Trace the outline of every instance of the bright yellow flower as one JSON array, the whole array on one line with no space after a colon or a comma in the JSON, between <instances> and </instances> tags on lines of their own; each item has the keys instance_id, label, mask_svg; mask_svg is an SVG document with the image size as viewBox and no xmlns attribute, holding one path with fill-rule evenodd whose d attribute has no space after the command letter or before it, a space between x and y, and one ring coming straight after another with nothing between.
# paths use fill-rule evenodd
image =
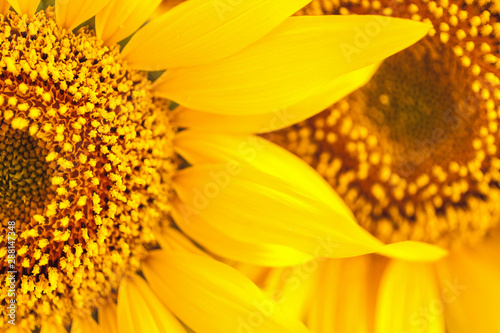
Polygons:
<instances>
[{"instance_id":1,"label":"bright yellow flower","mask_svg":"<svg viewBox=\"0 0 500 333\"><path fill-rule=\"evenodd\" d=\"M314 260L292 269L264 271L252 269L247 273L286 304L288 311L303 319L313 332L334 332L417 333L500 332L500 286L499 238L500 204L500 183L499 116L500 94L499 55L500 21L498 1L334 1L314 1L304 12L310 14L343 14L352 19L351 14L382 14L432 23L434 28L418 43L384 61L367 84L317 115L299 124L268 135L268 139L285 147L313 167L341 197L357 223L382 242L415 241L436 245L448 251L450 256L432 262L425 252L415 251L411 260L394 259L394 253L380 252L393 258L372 255L349 259ZM346 237L337 215L331 215L326 227L333 226ZM343 244L334 242L330 248L334 254L345 254ZM369 40L368 30L359 39ZM304 234L311 226L301 225ZM297 199L302 205L307 201ZM305 188L314 191L312 185Z\"/></svg>"},{"instance_id":2,"label":"bright yellow flower","mask_svg":"<svg viewBox=\"0 0 500 333\"><path fill-rule=\"evenodd\" d=\"M69 324L72 332L186 332L186 326L197 332L257 331L262 332L305 332L305 326L287 316L243 274L213 259L184 236L178 229L192 230L192 237L207 233L201 244L209 248L234 245L211 237L214 226L224 227L229 220L237 236L249 227L271 223L282 207L258 206L272 193L280 196L281 182L262 171L279 166L280 156L265 155L243 162L241 154L258 154L259 141L241 141L241 135L226 135L220 145L205 138L216 134L226 116L248 124L263 121L271 126L287 126L310 115L308 103L334 103L340 95L330 93L343 82L343 74L377 62L414 43L425 34L430 26L405 20L387 20L371 16L348 21L334 17L312 18L287 18L309 1L261 1L190 0L149 21L160 0L55 0L55 8L36 0L0 0L0 217L4 231L0 237L2 330L23 332L41 328L41 332L64 332ZM242 243L235 250L257 258L269 248L278 259L292 264L309 256L284 245ZM346 53L356 36L352 29L376 24L379 33L353 55ZM241 151L225 150L228 142L239 142ZM230 217L234 211L246 214L248 218L240 221ZM298 108L296 116L289 120L283 110ZM172 100L184 108L174 112ZM206 128L178 131L201 124ZM240 206L233 198L249 200ZM262 212L244 211L248 205ZM148 80L167 70L157 81ZM226 163L217 158L222 154L230 160ZM392 33L404 30L405 36ZM354 81L349 89L359 87ZM185 160L194 166L186 167Z\"/></svg>"}]
</instances>

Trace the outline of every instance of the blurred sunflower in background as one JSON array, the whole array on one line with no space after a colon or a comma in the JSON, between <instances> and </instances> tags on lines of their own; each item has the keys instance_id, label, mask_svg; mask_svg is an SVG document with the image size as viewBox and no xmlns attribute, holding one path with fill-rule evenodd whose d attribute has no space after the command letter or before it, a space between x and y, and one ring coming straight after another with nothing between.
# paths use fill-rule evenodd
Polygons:
<instances>
[{"instance_id":1,"label":"blurred sunflower in background","mask_svg":"<svg viewBox=\"0 0 500 333\"><path fill-rule=\"evenodd\" d=\"M264 136L292 152L315 169L346 204L346 212L352 212L353 220L382 242L415 241L436 245L448 251L449 255L439 261L429 260L425 252L416 251L410 261L374 255L345 259L314 260L293 268L269 269L241 266L244 271L286 307L288 312L302 319L313 332L374 332L378 333L407 332L500 332L500 295L499 226L500 216L499 85L500 9L498 1L325 1L314 1L299 14L327 15L331 14L354 18L356 14L377 14L430 23L434 27L421 41L384 61L365 85L319 114L297 125ZM368 44L374 29L358 30L358 47ZM358 52L355 46L346 45L346 54L353 55ZM336 225L338 217L332 214L329 224ZM332 251L341 251L343 246L332 246Z\"/></svg>"},{"instance_id":2,"label":"blurred sunflower in background","mask_svg":"<svg viewBox=\"0 0 500 333\"><path fill-rule=\"evenodd\" d=\"M336 16L287 18L309 1L221 1L189 0L160 15L153 13L161 1L65 0L58 1L14 0L0 2L0 77L0 218L4 232L0 235L2 331L17 332L186 332L220 332L252 330L262 332L306 332L302 323L285 314L244 275L207 254L219 254L207 247L234 247L235 254L288 264L306 261L311 255L288 246L265 241L236 242L242 232L263 222L273 228L274 216L282 214L283 206L259 205L271 195L278 201L283 189L288 202L299 199L296 183L289 184L272 169L294 158L276 146L277 155L262 153L255 159L241 159L241 151L252 154L262 139L249 142L239 134L226 135L219 145L205 138L218 132L221 118L237 118L241 124L267 123L269 127L288 126L311 115L311 103L330 104L359 86L359 81L345 78L346 73L357 70L355 76L370 77L373 68L363 69L413 44L428 32L428 25L405 20L369 16L351 20ZM347 56L341 45L353 42L356 27L376 24L380 30L357 55ZM293 180L308 176L318 182L317 175L296 159L297 167L285 172ZM237 184L237 197L257 205L246 213L246 206L227 201L229 184ZM372 242L365 251L394 251L369 238ZM443 255L438 248L423 246L431 257ZM358 226L351 224L352 233L371 237ZM304 217L309 217L308 205L294 208ZM226 150L228 141L241 144L241 150ZM402 256L412 254L403 248L421 247L403 242ZM214 225L225 230L229 219L232 225L223 233L213 233ZM196 245L179 230L188 230ZM293 108L295 117L281 112ZM214 159L195 159L208 154ZM204 130L195 129L202 122Z\"/></svg>"}]
</instances>

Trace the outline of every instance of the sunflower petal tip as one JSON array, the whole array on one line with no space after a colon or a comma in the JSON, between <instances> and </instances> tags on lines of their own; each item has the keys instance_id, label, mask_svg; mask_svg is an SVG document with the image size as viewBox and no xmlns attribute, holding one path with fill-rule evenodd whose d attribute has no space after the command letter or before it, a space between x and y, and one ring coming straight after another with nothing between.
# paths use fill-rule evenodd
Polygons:
<instances>
[{"instance_id":1,"label":"sunflower petal tip","mask_svg":"<svg viewBox=\"0 0 500 333\"><path fill-rule=\"evenodd\" d=\"M404 241L385 245L378 253L389 257L404 260L418 262L433 262L441 260L449 254L448 250L436 245L415 241Z\"/></svg>"}]
</instances>

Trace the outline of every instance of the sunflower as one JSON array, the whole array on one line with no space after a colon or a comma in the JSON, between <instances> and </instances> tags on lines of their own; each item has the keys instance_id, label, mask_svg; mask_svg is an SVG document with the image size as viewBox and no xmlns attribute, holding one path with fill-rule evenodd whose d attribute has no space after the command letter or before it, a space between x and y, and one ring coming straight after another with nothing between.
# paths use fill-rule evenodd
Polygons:
<instances>
[{"instance_id":1,"label":"sunflower","mask_svg":"<svg viewBox=\"0 0 500 333\"><path fill-rule=\"evenodd\" d=\"M383 61L366 84L317 115L298 124L264 136L292 152L312 167L342 199L352 220L383 243L410 241L435 245L447 251L448 255L438 260L430 260L426 252L415 251L413 258L396 258L381 251L377 254L347 259L316 259L293 268L275 269L241 268L287 307L289 312L304 320L312 332L449 332L500 332L498 313L500 306L500 271L499 252L500 190L499 111L500 99L499 50L500 26L499 3L494 1L332 1L313 1L301 14L337 14L353 18L357 15L378 14L431 23L433 27L422 41ZM337 215L322 223L337 226L339 238L348 236ZM347 256L341 243L331 251ZM367 30L359 38L360 43L368 42L369 34ZM310 232L317 221L312 221L303 229ZM305 184L303 189L313 191L312 184ZM325 202L334 200L325 196Z\"/></svg>"},{"instance_id":2,"label":"sunflower","mask_svg":"<svg viewBox=\"0 0 500 333\"><path fill-rule=\"evenodd\" d=\"M280 156L265 156L265 160L242 161L238 151L224 151L230 162L192 160L192 154L212 154L204 135L217 134L220 117L236 117L242 122L264 121L285 126L308 117L309 103L334 103L343 93L329 94L339 86L360 87L342 76L356 69L365 77L372 73L363 69L413 44L427 32L429 25L399 19L387 20L375 16L349 20L327 17L287 18L309 1L221 1L189 0L153 19L149 19L160 1L76 0L47 1L0 1L0 122L0 216L4 232L0 235L2 331L81 332L217 332L253 330L271 332L304 332L304 325L286 315L248 279L234 269L218 261L200 248L206 244L220 245L210 232L218 219L204 213L228 214L241 209L219 199L229 183L242 184L242 177L250 181L237 193L250 201L263 201L266 196L255 191L280 191L281 180L264 171L278 165ZM239 242L237 252L253 253L266 252L291 263L309 256L288 246ZM338 45L353 42L353 28L375 24L380 30L357 55L348 58ZM200 244L195 244L179 230L183 222L196 238L207 231ZM304 110L293 117L279 111L297 105ZM280 213L279 208L261 211L259 221ZM254 142L240 141L245 151L252 153ZM190 127L206 120L208 125L202 132ZM214 146L213 157L226 148L225 142ZM399 30L407 32L404 38L393 33ZM309 65L317 57L323 59L315 65ZM236 221L233 226L244 225L247 221ZM232 141L242 136L225 136Z\"/></svg>"}]
</instances>

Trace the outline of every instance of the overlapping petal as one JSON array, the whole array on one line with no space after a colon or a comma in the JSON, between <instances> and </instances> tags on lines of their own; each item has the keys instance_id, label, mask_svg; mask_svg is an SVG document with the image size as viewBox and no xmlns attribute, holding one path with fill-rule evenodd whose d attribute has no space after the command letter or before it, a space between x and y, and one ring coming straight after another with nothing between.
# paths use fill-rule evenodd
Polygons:
<instances>
[{"instance_id":1,"label":"overlapping petal","mask_svg":"<svg viewBox=\"0 0 500 333\"><path fill-rule=\"evenodd\" d=\"M181 132L176 136L174 144L176 151L192 165L211 163L226 163L228 168L234 168L238 170L238 165L245 164L269 174L286 179L293 180L311 196L328 203L337 208L338 212L352 218L352 214L341 198L334 192L329 184L304 161L282 148L258 136L242 134L225 134L217 132L207 132L186 130Z\"/></svg>"},{"instance_id":2,"label":"overlapping petal","mask_svg":"<svg viewBox=\"0 0 500 333\"><path fill-rule=\"evenodd\" d=\"M205 256L209 256L203 250L198 247L181 232L178 230L170 227L158 236L158 240L160 244L162 249L172 251L182 251L195 254Z\"/></svg>"},{"instance_id":3,"label":"overlapping petal","mask_svg":"<svg viewBox=\"0 0 500 333\"><path fill-rule=\"evenodd\" d=\"M163 0L159 6L157 7L156 11L152 14L152 18L155 18L159 16L183 2L185 1L183 0Z\"/></svg>"},{"instance_id":4,"label":"overlapping petal","mask_svg":"<svg viewBox=\"0 0 500 333\"><path fill-rule=\"evenodd\" d=\"M56 322L50 321L48 321L44 323L41 328L40 333L67 333L67 331L63 325L55 323Z\"/></svg>"},{"instance_id":5,"label":"overlapping petal","mask_svg":"<svg viewBox=\"0 0 500 333\"><path fill-rule=\"evenodd\" d=\"M498 235L473 249L465 249L455 254L448 259L438 264L439 279L446 323L449 333L484 332L500 332L500 318L497 313L500 306L500 288L497 287L500 280L500 262L499 258L500 246Z\"/></svg>"},{"instance_id":6,"label":"overlapping petal","mask_svg":"<svg viewBox=\"0 0 500 333\"><path fill-rule=\"evenodd\" d=\"M186 107L205 112L229 115L249 115L270 113L288 108L304 100L341 75L376 63L416 42L427 33L429 26L414 21L374 16L335 16L317 17L291 17L263 38L236 54L206 66L173 69L166 72L159 80L156 89L157 94L174 101ZM364 34L377 28L376 33L371 32L364 43L359 42L358 34Z\"/></svg>"},{"instance_id":7,"label":"overlapping petal","mask_svg":"<svg viewBox=\"0 0 500 333\"><path fill-rule=\"evenodd\" d=\"M322 291L314 296L310 314L308 318L308 326L313 333L325 333L336 332L336 315L339 303L340 303L337 297L338 285L341 274L340 268L341 266L341 261L330 261L328 264L321 268L321 273L318 277L317 286L321 286ZM356 278L357 282L359 282L359 278ZM356 308L358 312L360 308Z\"/></svg>"},{"instance_id":8,"label":"overlapping petal","mask_svg":"<svg viewBox=\"0 0 500 333\"><path fill-rule=\"evenodd\" d=\"M234 133L262 133L274 131L283 128L287 127L313 116L352 92L367 83L378 67L378 63L340 76L326 85L322 86L311 96L295 104L283 109L277 109L270 113L250 115L238 116L208 113L180 107L175 120L179 126L195 129Z\"/></svg>"},{"instance_id":9,"label":"overlapping petal","mask_svg":"<svg viewBox=\"0 0 500 333\"><path fill-rule=\"evenodd\" d=\"M307 319L307 325L313 333L354 332L369 332L373 324L371 316L374 311L373 299L371 299L370 280L376 279L376 273L369 270L372 268L370 264L371 258L367 256L347 259L331 259L324 262L318 269L312 304Z\"/></svg>"},{"instance_id":10,"label":"overlapping petal","mask_svg":"<svg viewBox=\"0 0 500 333\"><path fill-rule=\"evenodd\" d=\"M37 9L40 2L40 0L8 0L8 1L18 14L23 15L21 14L26 14L30 17L31 17L35 14L36 10ZM5 8L5 1L1 1L4 2L2 5L0 1L0 9L4 10L4 11L8 10L8 5L6 9Z\"/></svg>"},{"instance_id":11,"label":"overlapping petal","mask_svg":"<svg viewBox=\"0 0 500 333\"><path fill-rule=\"evenodd\" d=\"M195 215L189 216L189 221L185 219L177 207L182 208L182 204L178 199L173 202L173 210L172 215L178 227L186 234L205 248L215 254L225 258L240 262L251 263L256 265L277 267L282 266L290 266L300 264L308 261L312 257L293 248L281 245L262 243L249 243L237 240L230 237L216 229L199 217Z\"/></svg>"},{"instance_id":12,"label":"overlapping petal","mask_svg":"<svg viewBox=\"0 0 500 333\"><path fill-rule=\"evenodd\" d=\"M99 317L99 323L103 332L110 333L118 333L117 305L111 302L99 308L98 319Z\"/></svg>"},{"instance_id":13,"label":"overlapping petal","mask_svg":"<svg viewBox=\"0 0 500 333\"><path fill-rule=\"evenodd\" d=\"M374 249L365 253L378 251L385 255L415 261L436 260L446 255L447 251L432 245L410 241L395 243L380 247L381 243L373 241L373 237L366 238L367 234L356 222L351 212L339 196L323 178L301 159L264 139L251 135L229 135L209 132L187 131L180 132L175 141L175 150L194 166L198 166L208 172L209 179L199 180L197 189L194 180L188 189L190 202L183 200L185 213L198 211L198 207L202 207L198 214L211 224L211 210L204 211L203 202L208 206L225 198L226 187L220 186L219 191L221 195L212 199L203 195L203 187L210 189L208 184L218 180L221 185L230 185L233 180L237 181L247 173L262 171L264 175L259 173L253 175L257 182L260 177L271 177L269 185L261 185L273 193L273 186L291 194L276 194L275 199L282 195L293 202L293 193L297 193L299 202L303 199L312 206L311 210L299 213L301 209L310 209L292 204L298 210L294 212L282 204L286 201L279 202L269 208L272 215L280 215L279 209L283 210L282 217L292 220L288 225L303 224L309 228L325 228L331 230L324 235L317 229L315 237L328 236L336 227L341 234L344 227L349 229L348 234L354 232L360 237L358 241L367 240L366 247ZM258 202L262 200L269 203L265 191L259 192L258 186L248 179L248 188L238 188L238 192L251 197ZM215 227L222 231L234 236L229 230L235 228L242 232L237 223L231 223L228 217L214 222L220 225ZM234 201L240 199L243 206L250 201L239 195L226 198L232 202L225 202L226 205L240 205ZM249 208L261 220L265 219L267 210L258 214L259 202ZM213 169L202 164L225 163ZM322 206L325 211L316 213L323 216L321 222L313 212L320 210ZM230 224L231 228L225 230L223 221ZM283 224L284 232L289 234L288 227ZM269 233L272 226L263 226ZM282 180L273 183L274 176ZM272 219L267 223L271 224L276 219ZM180 196L185 193L178 190ZM231 208L220 208L227 211ZM182 173L191 171L185 169ZM247 221L252 217L247 216Z\"/></svg>"},{"instance_id":14,"label":"overlapping petal","mask_svg":"<svg viewBox=\"0 0 500 333\"><path fill-rule=\"evenodd\" d=\"M308 332L301 323L285 315L278 306L266 296L249 280L236 270L224 264L207 257L176 251L156 251L143 264L143 270L148 281L155 286L155 292L164 304L178 317L196 332L205 332L210 333L247 331L272 333L281 332L303 333Z\"/></svg>"},{"instance_id":15,"label":"overlapping petal","mask_svg":"<svg viewBox=\"0 0 500 333\"><path fill-rule=\"evenodd\" d=\"M59 27L71 30L75 28L80 24L94 16L107 5L110 0L56 0L55 2L56 20Z\"/></svg>"},{"instance_id":16,"label":"overlapping petal","mask_svg":"<svg viewBox=\"0 0 500 333\"><path fill-rule=\"evenodd\" d=\"M31 330L25 327L24 328L22 327L12 326L7 328L6 333L32 333Z\"/></svg>"},{"instance_id":17,"label":"overlapping petal","mask_svg":"<svg viewBox=\"0 0 500 333\"><path fill-rule=\"evenodd\" d=\"M422 332L433 333L445 333L443 313L443 306L437 283L437 278L433 269L432 265L411 263L397 260L392 260L386 269L382 278L378 296L376 317L375 320L375 333L399 332L418 333Z\"/></svg>"},{"instance_id":18,"label":"overlapping petal","mask_svg":"<svg viewBox=\"0 0 500 333\"><path fill-rule=\"evenodd\" d=\"M223 1L191 0L180 4L148 24L134 35L121 54L128 62L131 67L144 70L159 70L168 68L203 65L226 57L242 49L246 46L258 40L296 11L307 4L311 0L265 0L243 1Z\"/></svg>"},{"instance_id":19,"label":"overlapping petal","mask_svg":"<svg viewBox=\"0 0 500 333\"><path fill-rule=\"evenodd\" d=\"M147 283L137 275L132 276L134 277L126 278L121 282L118 296L118 327L120 333L133 333L137 332L160 333L166 332L179 333L185 333L185 330L178 320L171 314L153 293Z\"/></svg>"},{"instance_id":20,"label":"overlapping petal","mask_svg":"<svg viewBox=\"0 0 500 333\"><path fill-rule=\"evenodd\" d=\"M243 168L238 173L223 164L196 166L182 170L175 176L174 187L184 204L181 208L181 212L187 220L193 214L200 216L216 228L241 241L272 243L290 246L309 254L319 255L325 245L329 256L351 256L373 252L373 249L378 249L382 244L357 225L354 221L326 203L309 197L307 188L249 167Z\"/></svg>"},{"instance_id":21,"label":"overlapping petal","mask_svg":"<svg viewBox=\"0 0 500 333\"><path fill-rule=\"evenodd\" d=\"M8 11L11 5L8 0L0 0L0 14L5 15Z\"/></svg>"},{"instance_id":22,"label":"overlapping petal","mask_svg":"<svg viewBox=\"0 0 500 333\"><path fill-rule=\"evenodd\" d=\"M317 269L317 259L315 259L297 266L280 268L270 268L265 276L262 277L262 281L258 283L259 287L279 304L287 314L292 316L298 319L303 320L311 305L311 293L314 289L316 284L316 276L321 272Z\"/></svg>"},{"instance_id":23,"label":"overlapping petal","mask_svg":"<svg viewBox=\"0 0 500 333\"><path fill-rule=\"evenodd\" d=\"M101 39L108 45L114 44L129 36L142 26L155 10L157 6L161 3L161 0L112 0L95 16L96 28L96 36Z\"/></svg>"},{"instance_id":24,"label":"overlapping petal","mask_svg":"<svg viewBox=\"0 0 500 333\"><path fill-rule=\"evenodd\" d=\"M342 209L338 205L323 201L312 195L306 184L300 180L302 175L297 173L294 177L287 179L269 174L244 164L239 166L232 163L195 166L179 171L174 180L174 187L183 204L179 209L188 221L190 216L198 215L220 231L242 242L271 243L294 247L300 251L316 256L339 257L348 257L385 250L384 254L400 258L415 257L415 251L419 252L418 260L437 260L446 255L446 251L436 246L414 242L403 242L385 246L363 229Z\"/></svg>"},{"instance_id":25,"label":"overlapping petal","mask_svg":"<svg viewBox=\"0 0 500 333\"><path fill-rule=\"evenodd\" d=\"M83 316L77 316L73 317L71 328L71 333L78 333L97 332L101 332L100 328L96 321L92 318L92 317L89 312L87 315Z\"/></svg>"}]
</instances>

